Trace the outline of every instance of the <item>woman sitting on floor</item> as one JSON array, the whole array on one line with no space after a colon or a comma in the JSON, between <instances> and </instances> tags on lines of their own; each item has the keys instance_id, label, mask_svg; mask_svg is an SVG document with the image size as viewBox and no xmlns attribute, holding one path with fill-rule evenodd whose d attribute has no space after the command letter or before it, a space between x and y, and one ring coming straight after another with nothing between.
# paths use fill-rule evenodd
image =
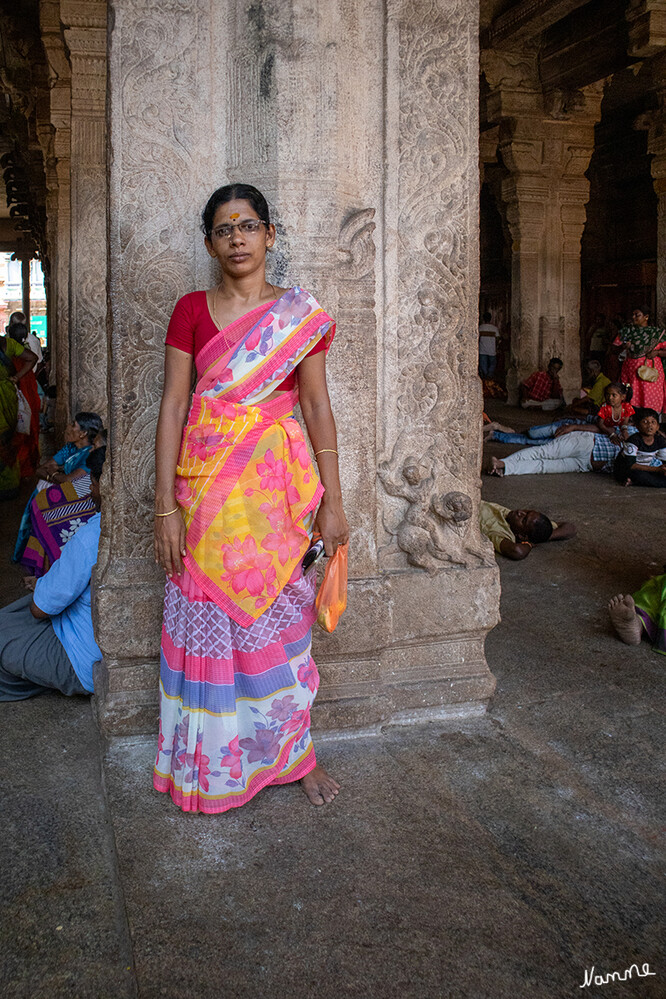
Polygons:
<instances>
[{"instance_id":1,"label":"woman sitting on floor","mask_svg":"<svg viewBox=\"0 0 666 999\"><path fill-rule=\"evenodd\" d=\"M65 445L52 457L37 468L40 479L25 508L12 560L21 564L34 576L41 577L59 556L63 545L96 511L90 495L91 483L87 462L93 447L105 444L101 418L97 413L79 412L65 431Z\"/></svg>"}]
</instances>

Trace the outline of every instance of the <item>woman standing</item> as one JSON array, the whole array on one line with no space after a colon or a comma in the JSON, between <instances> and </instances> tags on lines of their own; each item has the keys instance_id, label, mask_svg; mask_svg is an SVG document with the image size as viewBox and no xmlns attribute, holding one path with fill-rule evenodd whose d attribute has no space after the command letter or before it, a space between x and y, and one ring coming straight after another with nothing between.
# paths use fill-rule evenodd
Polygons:
<instances>
[{"instance_id":1,"label":"woman standing","mask_svg":"<svg viewBox=\"0 0 666 999\"><path fill-rule=\"evenodd\" d=\"M41 406L35 373L32 368L20 376L21 382L20 388L30 408L31 418L29 432L19 435L17 439L18 449L18 456L21 478L31 478L35 473L40 460L39 443L40 423L39 418ZM28 341L28 327L22 322L15 322L8 327L11 337L23 347L30 349ZM17 374L23 367L23 358L14 358L14 364ZM32 353L37 364L38 359L37 354L33 349Z\"/></svg>"},{"instance_id":2,"label":"woman standing","mask_svg":"<svg viewBox=\"0 0 666 999\"><path fill-rule=\"evenodd\" d=\"M0 340L0 500L11 499L17 495L20 484L20 467L17 448L16 433L18 410L17 387L22 379L33 367L37 359L34 353L9 336L1 335Z\"/></svg>"},{"instance_id":3,"label":"woman standing","mask_svg":"<svg viewBox=\"0 0 666 999\"><path fill-rule=\"evenodd\" d=\"M311 627L316 617L314 574L304 576L300 566L314 530L322 534L328 556L349 539L338 474L336 431L326 386L325 357L334 333L334 323L304 288L275 288L265 278L265 257L276 241L264 196L252 186L236 184L217 189L202 214L206 249L221 267L221 280L214 289L187 294L177 303L167 332L164 389L156 436L155 557L167 573L162 641L160 734L153 784L186 811L222 812L245 803L266 785L299 781L314 805L332 801L340 786L317 765L310 735L310 709L320 680L311 653ZM299 399L322 481L317 477L293 409ZM194 363L197 381L190 407L189 398Z\"/></svg>"},{"instance_id":4,"label":"woman standing","mask_svg":"<svg viewBox=\"0 0 666 999\"><path fill-rule=\"evenodd\" d=\"M628 353L622 365L621 380L624 384L630 384L633 391L632 404L636 408L649 408L661 413L666 412L666 386L662 358L666 356L666 335L662 327L649 326L649 309L635 308L632 313L632 324L622 327L613 345L626 349ZM653 368L657 374L656 380L650 381L644 379L639 373L639 369L643 369L643 375L646 368Z\"/></svg>"}]
</instances>

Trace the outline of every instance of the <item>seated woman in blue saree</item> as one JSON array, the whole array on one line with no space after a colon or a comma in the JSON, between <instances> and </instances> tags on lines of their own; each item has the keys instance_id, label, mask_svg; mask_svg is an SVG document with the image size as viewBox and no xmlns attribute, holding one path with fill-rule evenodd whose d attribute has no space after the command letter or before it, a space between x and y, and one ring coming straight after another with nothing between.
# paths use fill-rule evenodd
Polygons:
<instances>
[{"instance_id":1,"label":"seated woman in blue saree","mask_svg":"<svg viewBox=\"0 0 666 999\"><path fill-rule=\"evenodd\" d=\"M304 575L301 563L315 529L322 535L328 556L349 539L339 483L335 426L326 389L325 358L335 326L311 295L302 288L277 289L265 280L265 255L276 239L263 195L248 185L231 185L214 192L203 213L206 248L222 267L222 281L213 291L191 293L178 302L167 335L164 391L156 439L155 556L167 573L162 639L160 732L153 784L185 811L222 812L245 803L266 785L300 781L310 801L317 806L333 800L340 787L317 763L310 734L310 710L320 680L311 653L311 628L316 617L314 574ZM318 477L293 409L298 399L320 471ZM193 363L198 381L189 407Z\"/></svg>"},{"instance_id":2,"label":"seated woman in blue saree","mask_svg":"<svg viewBox=\"0 0 666 999\"><path fill-rule=\"evenodd\" d=\"M82 525L97 512L91 496L91 482L87 461L96 439L102 430L102 419L97 413L79 412L64 432L65 444L53 457L41 463L37 469L39 480L25 507L12 560L20 564L32 575L39 577L45 574L50 566L59 556L64 545Z\"/></svg>"}]
</instances>

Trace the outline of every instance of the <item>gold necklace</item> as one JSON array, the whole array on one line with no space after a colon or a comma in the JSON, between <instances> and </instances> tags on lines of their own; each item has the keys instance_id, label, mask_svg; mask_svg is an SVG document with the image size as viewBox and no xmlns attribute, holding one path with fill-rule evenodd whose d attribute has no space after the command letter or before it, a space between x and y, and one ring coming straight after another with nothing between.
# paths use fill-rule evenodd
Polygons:
<instances>
[{"instance_id":1,"label":"gold necklace","mask_svg":"<svg viewBox=\"0 0 666 999\"><path fill-rule=\"evenodd\" d=\"M216 316L216 304L217 294L222 283L221 281L216 287L213 300L212 307L212 317L215 325L219 333L223 327L220 327ZM277 292L275 286L271 283L265 282L270 285L273 294L276 300L278 297Z\"/></svg>"},{"instance_id":2,"label":"gold necklace","mask_svg":"<svg viewBox=\"0 0 666 999\"><path fill-rule=\"evenodd\" d=\"M214 294L212 312L214 323L219 332L221 328L219 326L216 315L216 307L215 309L217 294L222 283L221 281L216 287Z\"/></svg>"}]
</instances>

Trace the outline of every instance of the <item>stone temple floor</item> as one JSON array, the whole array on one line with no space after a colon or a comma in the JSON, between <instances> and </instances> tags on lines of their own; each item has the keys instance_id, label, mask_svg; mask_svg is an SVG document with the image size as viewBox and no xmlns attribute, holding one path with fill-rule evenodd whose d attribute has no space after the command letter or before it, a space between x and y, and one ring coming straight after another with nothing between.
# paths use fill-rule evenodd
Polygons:
<instances>
[{"instance_id":1,"label":"stone temple floor","mask_svg":"<svg viewBox=\"0 0 666 999\"><path fill-rule=\"evenodd\" d=\"M502 560L502 622L487 639L487 656L499 686L486 716L465 722L387 729L383 737L319 743L319 757L344 786L334 806L310 807L298 787L269 788L240 810L216 817L186 815L151 789L152 739L123 739L102 748L88 701L50 695L17 704L2 704L2 964L0 994L6 999L108 999L306 997L321 999L558 999L587 995L603 999L655 999L666 996L663 875L664 783L660 761L664 735L664 660L644 645L626 648L612 634L604 605L616 591L630 592L665 562L666 492L620 488L609 478L582 474L483 480L484 497L512 506L531 506L578 524L578 538L535 548L523 564ZM22 593L18 572L5 566L20 511L18 503L3 506L0 597L5 603ZM584 988L585 973L623 972L633 964L656 974ZM526 426L525 414L501 406L490 409L505 422ZM490 445L487 451L501 455L511 449Z\"/></svg>"}]
</instances>

